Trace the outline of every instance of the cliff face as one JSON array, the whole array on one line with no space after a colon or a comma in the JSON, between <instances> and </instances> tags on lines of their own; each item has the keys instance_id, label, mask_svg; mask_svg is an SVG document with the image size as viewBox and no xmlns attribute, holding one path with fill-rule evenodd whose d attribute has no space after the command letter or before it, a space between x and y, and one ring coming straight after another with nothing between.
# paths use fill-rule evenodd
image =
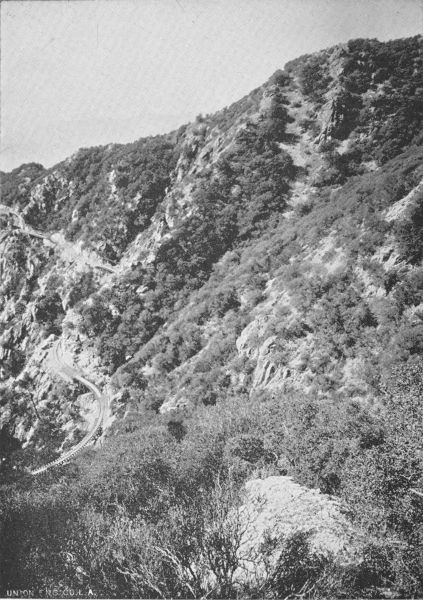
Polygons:
<instances>
[{"instance_id":1,"label":"cliff face","mask_svg":"<svg viewBox=\"0 0 423 600\"><path fill-rule=\"evenodd\" d=\"M28 449L24 461L36 460L37 452L53 452L76 435L81 423L77 399L80 390L60 385L48 367L48 350L58 337L93 380L109 391L112 413L125 414L134 401L163 412L210 403L231 394L295 389L324 395L333 393L366 400L373 394L378 381L398 361L408 360L422 351L421 242L421 193L422 39L384 43L359 40L293 61L260 88L226 110L203 117L173 133L129 144L82 150L47 172L39 165L26 165L3 177L1 259L2 430Z\"/></svg>"}]
</instances>

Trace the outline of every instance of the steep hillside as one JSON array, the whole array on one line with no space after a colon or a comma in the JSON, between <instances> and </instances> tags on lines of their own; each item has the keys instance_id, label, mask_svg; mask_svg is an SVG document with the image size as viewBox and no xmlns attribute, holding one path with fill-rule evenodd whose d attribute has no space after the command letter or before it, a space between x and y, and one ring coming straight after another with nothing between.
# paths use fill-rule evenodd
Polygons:
<instances>
[{"instance_id":1,"label":"steep hillside","mask_svg":"<svg viewBox=\"0 0 423 600\"><path fill-rule=\"evenodd\" d=\"M383 593L404 597L423 593L422 540L423 446L422 379L423 369L423 37L385 43L358 39L291 62L243 99L216 114L203 116L174 132L128 144L84 149L49 170L31 163L2 176L0 259L1 450L3 551L8 551L6 587L38 590L39 594L58 597L92 590L95 596L133 597L265 595L273 597L292 594L375 597ZM247 479L283 476L335 496L348 513L353 531L348 560L314 553L306 533L274 539L278 559L269 562L271 540L259 550L269 571L247 581L239 576L241 561L231 514L242 505L239 493ZM27 473L57 458L83 438L96 419L96 403L77 380L62 381L54 350L59 342L79 372L102 391L108 405L100 436L72 462L35 479ZM297 555L305 566L294 576L290 565ZM221 565L225 544L231 545L231 562Z\"/></svg>"}]
</instances>

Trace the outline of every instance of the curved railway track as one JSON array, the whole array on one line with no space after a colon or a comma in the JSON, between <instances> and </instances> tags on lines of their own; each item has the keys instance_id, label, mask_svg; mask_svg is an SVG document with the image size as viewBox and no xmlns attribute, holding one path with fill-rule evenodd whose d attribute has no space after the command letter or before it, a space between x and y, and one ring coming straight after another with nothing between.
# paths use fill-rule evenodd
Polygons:
<instances>
[{"instance_id":1,"label":"curved railway track","mask_svg":"<svg viewBox=\"0 0 423 600\"><path fill-rule=\"evenodd\" d=\"M37 475L67 462L90 443L102 425L107 405L107 398L101 392L97 386L84 377L82 373L78 371L75 367L68 365L64 360L62 355L60 342L58 342L51 348L51 359L56 368L57 373L67 380L74 379L81 383L93 393L98 405L98 414L93 428L86 434L82 440L69 450L60 455L58 458L30 472L31 475Z\"/></svg>"},{"instance_id":2,"label":"curved railway track","mask_svg":"<svg viewBox=\"0 0 423 600\"><path fill-rule=\"evenodd\" d=\"M55 467L67 462L91 442L101 427L107 405L107 400L97 386L84 377L83 373L74 367L67 364L63 358L60 342L56 342L50 352L50 358L53 365L55 365L55 371L64 378L68 380L77 380L92 392L98 404L98 413L93 428L84 436L82 440L69 450L63 453L56 459L36 469L30 471L30 474L35 476ZM14 218L17 227L28 235L41 239L46 240L57 246L57 244L50 236L40 232L27 225L21 214L12 208L6 205L0 204L0 215L11 216ZM114 269L107 265L100 263L92 266L114 273Z\"/></svg>"}]
</instances>

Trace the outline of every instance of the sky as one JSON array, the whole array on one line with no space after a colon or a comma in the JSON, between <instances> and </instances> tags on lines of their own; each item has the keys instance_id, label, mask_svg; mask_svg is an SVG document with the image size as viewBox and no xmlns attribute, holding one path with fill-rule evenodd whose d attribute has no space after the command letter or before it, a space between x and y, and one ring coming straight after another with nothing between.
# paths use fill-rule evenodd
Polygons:
<instances>
[{"instance_id":1,"label":"sky","mask_svg":"<svg viewBox=\"0 0 423 600\"><path fill-rule=\"evenodd\" d=\"M170 131L195 118L200 113L207 114L229 105L266 81L273 72L295 57L358 37L385 40L416 35L423 32L423 0L24 0L1 1L1 63L0 80L1 102L0 169L8 171L25 162L39 162L49 167L72 154L79 148L116 142L129 142L144 136Z\"/></svg>"}]
</instances>

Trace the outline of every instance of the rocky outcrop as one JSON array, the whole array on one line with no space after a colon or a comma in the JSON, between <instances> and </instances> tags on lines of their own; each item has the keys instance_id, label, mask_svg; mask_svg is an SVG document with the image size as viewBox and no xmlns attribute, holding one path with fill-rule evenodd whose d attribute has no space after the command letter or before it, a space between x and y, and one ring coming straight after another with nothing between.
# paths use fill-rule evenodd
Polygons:
<instances>
[{"instance_id":1,"label":"rocky outcrop","mask_svg":"<svg viewBox=\"0 0 423 600\"><path fill-rule=\"evenodd\" d=\"M403 218L409 208L414 205L418 202L423 202L423 180L421 180L408 194L396 202L390 207L385 216L385 220L388 222L399 220Z\"/></svg>"},{"instance_id":2,"label":"rocky outcrop","mask_svg":"<svg viewBox=\"0 0 423 600\"><path fill-rule=\"evenodd\" d=\"M318 119L320 123L320 133L317 140L319 143L335 139L345 139L350 133L352 126L350 119L350 110L353 104L359 99L345 89L343 85L340 81L348 54L347 45L343 44L334 48L328 59L327 65L329 77L333 82L325 97L325 102L320 110Z\"/></svg>"},{"instance_id":3,"label":"rocky outcrop","mask_svg":"<svg viewBox=\"0 0 423 600\"><path fill-rule=\"evenodd\" d=\"M245 488L245 499L239 511L242 535L238 553L240 564L235 577L241 581L251 579L256 581L264 576L269 566L264 564L263 544L266 539L276 541L275 549L270 558L272 564L275 564L280 553L278 543L298 532L304 532L310 534L310 545L313 553L331 556L343 564L357 563L360 559L360 551L364 540L359 531L354 529L345 514L343 507L335 499L316 490L300 485L287 476L271 476L264 479L256 479L247 482Z\"/></svg>"},{"instance_id":4,"label":"rocky outcrop","mask_svg":"<svg viewBox=\"0 0 423 600\"><path fill-rule=\"evenodd\" d=\"M349 109L354 102L354 98L352 94L342 89L338 89L330 92L328 99L322 110L321 117L321 131L317 140L319 143L328 141L334 139L345 139L349 134L352 128L348 118Z\"/></svg>"}]
</instances>

